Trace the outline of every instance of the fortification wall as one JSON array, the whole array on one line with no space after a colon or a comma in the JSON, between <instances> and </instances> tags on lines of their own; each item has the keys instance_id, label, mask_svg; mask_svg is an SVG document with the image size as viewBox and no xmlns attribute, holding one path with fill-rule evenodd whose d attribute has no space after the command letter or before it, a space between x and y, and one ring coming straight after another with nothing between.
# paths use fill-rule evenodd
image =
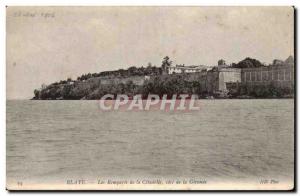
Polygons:
<instances>
[{"instance_id":1,"label":"fortification wall","mask_svg":"<svg viewBox=\"0 0 300 196\"><path fill-rule=\"evenodd\" d=\"M241 82L241 69L237 68L224 68L219 70L219 77L218 82L219 80L219 85L218 90L221 91L225 91L227 90L226 83L239 82Z\"/></svg>"},{"instance_id":2,"label":"fortification wall","mask_svg":"<svg viewBox=\"0 0 300 196\"><path fill-rule=\"evenodd\" d=\"M248 86L267 85L271 84L271 83L276 87L282 87L293 88L294 84L294 66L292 65L284 65L276 66L272 66L256 68L248 68L242 69L241 75L241 79L242 83Z\"/></svg>"},{"instance_id":3,"label":"fortification wall","mask_svg":"<svg viewBox=\"0 0 300 196\"><path fill-rule=\"evenodd\" d=\"M144 76L133 76L129 77L125 77L127 78L121 77L102 77L92 78L86 81L89 83L96 83L104 85L114 84L123 83L125 84L131 81L136 85L143 85L145 81L146 77Z\"/></svg>"}]
</instances>

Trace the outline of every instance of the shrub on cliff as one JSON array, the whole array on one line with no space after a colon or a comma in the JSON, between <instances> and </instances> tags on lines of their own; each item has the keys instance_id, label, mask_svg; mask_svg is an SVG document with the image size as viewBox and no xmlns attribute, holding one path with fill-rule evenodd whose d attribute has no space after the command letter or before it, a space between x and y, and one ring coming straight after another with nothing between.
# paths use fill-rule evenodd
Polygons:
<instances>
[{"instance_id":1,"label":"shrub on cliff","mask_svg":"<svg viewBox=\"0 0 300 196\"><path fill-rule=\"evenodd\" d=\"M167 93L168 97L172 97L173 94L201 94L201 86L199 81L189 81L188 76L189 75L183 75L179 74L181 75L169 75L162 77L163 76L158 76L151 79L152 80L145 81L144 85L141 88L141 94L143 94L143 97L147 97L149 93L150 94L156 94L160 96L166 95Z\"/></svg>"}]
</instances>

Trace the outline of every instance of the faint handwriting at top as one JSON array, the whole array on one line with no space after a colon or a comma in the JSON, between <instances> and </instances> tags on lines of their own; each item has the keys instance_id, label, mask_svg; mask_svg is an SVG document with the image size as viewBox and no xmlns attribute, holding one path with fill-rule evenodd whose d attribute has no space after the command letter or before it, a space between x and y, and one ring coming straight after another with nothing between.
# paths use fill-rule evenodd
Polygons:
<instances>
[{"instance_id":1,"label":"faint handwriting at top","mask_svg":"<svg viewBox=\"0 0 300 196\"><path fill-rule=\"evenodd\" d=\"M23 17L34 18L36 17L47 18L45 19L49 18L53 18L55 17L55 13L53 12L39 12L41 13L33 12L27 12L17 11L19 12L14 12L13 16L16 17Z\"/></svg>"}]
</instances>

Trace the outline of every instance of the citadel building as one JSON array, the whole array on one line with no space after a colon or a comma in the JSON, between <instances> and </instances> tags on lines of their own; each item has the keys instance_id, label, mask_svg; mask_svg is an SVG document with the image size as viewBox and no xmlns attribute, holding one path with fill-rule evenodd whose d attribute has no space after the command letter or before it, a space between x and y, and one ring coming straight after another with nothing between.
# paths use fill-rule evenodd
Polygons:
<instances>
[{"instance_id":1,"label":"citadel building","mask_svg":"<svg viewBox=\"0 0 300 196\"><path fill-rule=\"evenodd\" d=\"M291 56L284 61L278 60L274 60L272 64L268 66L264 66L252 68L234 68L231 66L226 64L225 60L222 59L218 61L218 65L214 68L207 68L206 66L194 68L193 69L189 66L176 66L174 67L170 66L165 69L168 74L185 73L190 73L190 80L195 80L200 81L201 89L210 93L225 93L242 85L246 86L250 88L254 88L258 86L264 86L272 84L275 87L293 89L294 87L294 58Z\"/></svg>"}]
</instances>

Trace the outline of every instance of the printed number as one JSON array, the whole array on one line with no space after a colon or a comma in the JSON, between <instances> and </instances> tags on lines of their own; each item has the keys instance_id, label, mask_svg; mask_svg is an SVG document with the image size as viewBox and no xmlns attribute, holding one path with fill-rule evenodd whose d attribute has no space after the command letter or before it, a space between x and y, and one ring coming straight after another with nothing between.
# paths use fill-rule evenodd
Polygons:
<instances>
[{"instance_id":1,"label":"printed number","mask_svg":"<svg viewBox=\"0 0 300 196\"><path fill-rule=\"evenodd\" d=\"M18 187L19 186L22 186L23 184L23 182L19 182L21 181L17 182Z\"/></svg>"}]
</instances>

